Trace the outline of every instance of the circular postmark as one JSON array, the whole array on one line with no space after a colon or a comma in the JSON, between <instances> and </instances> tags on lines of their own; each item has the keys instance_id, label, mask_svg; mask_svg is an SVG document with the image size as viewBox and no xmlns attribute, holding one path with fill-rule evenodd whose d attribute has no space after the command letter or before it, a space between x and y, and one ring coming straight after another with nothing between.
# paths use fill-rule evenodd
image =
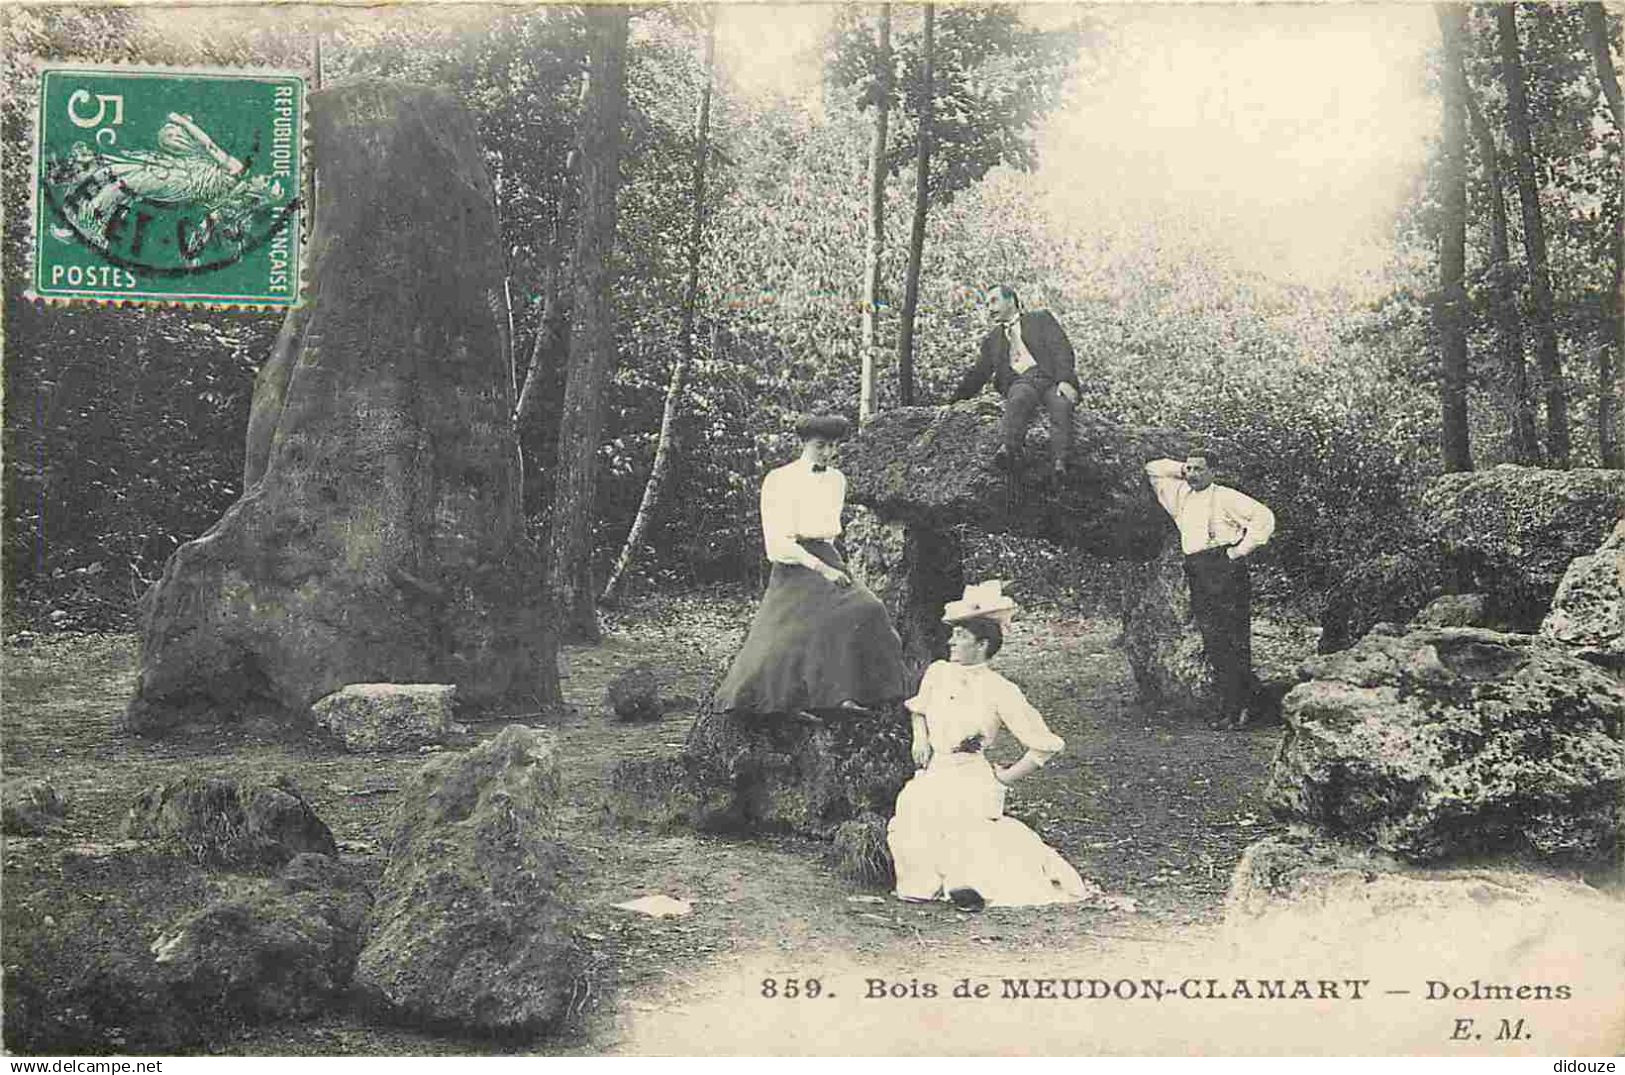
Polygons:
<instances>
[{"instance_id":1,"label":"circular postmark","mask_svg":"<svg viewBox=\"0 0 1625 1075\"><path fill-rule=\"evenodd\" d=\"M171 113L160 130L158 151L129 150L118 154L76 141L65 154L45 159L43 191L52 220L51 233L58 239L75 238L113 265L163 276L209 273L236 263L289 225L301 204L278 180L251 172L252 156L241 161L222 151L188 115Z\"/></svg>"},{"instance_id":2,"label":"circular postmark","mask_svg":"<svg viewBox=\"0 0 1625 1075\"><path fill-rule=\"evenodd\" d=\"M297 77L166 70L73 69L45 71L36 166L38 205L35 284L45 296L233 300L291 305L297 298L301 241L303 84Z\"/></svg>"}]
</instances>

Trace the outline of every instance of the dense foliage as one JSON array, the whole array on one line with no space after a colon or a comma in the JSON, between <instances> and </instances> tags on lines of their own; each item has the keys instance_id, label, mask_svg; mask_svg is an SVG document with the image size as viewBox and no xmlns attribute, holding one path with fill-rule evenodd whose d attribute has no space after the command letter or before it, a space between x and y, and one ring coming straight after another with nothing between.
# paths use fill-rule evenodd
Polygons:
<instances>
[{"instance_id":1,"label":"dense foliage","mask_svg":"<svg viewBox=\"0 0 1625 1075\"><path fill-rule=\"evenodd\" d=\"M1235 482L1273 505L1284 522L1269 556L1277 591L1312 598L1348 564L1389 547L1403 527L1407 497L1438 468L1438 346L1433 327L1438 194L1430 172L1400 226L1389 295L1378 304L1247 273L1174 234L1147 238L1108 219L1063 220L1033 195L1022 170L1042 166L1035 124L1070 93L1090 93L1091 65L1112 43L1082 24L1039 32L1008 8L952 7L938 13L932 194L915 339L919 401L943 401L985 328L978 294L994 280L1019 284L1028 304L1053 308L1077 345L1086 405L1128 422L1177 426L1210 435ZM324 82L382 76L440 85L464 101L479 128L507 242L516 385L537 347L549 301L566 302L585 38L579 9L451 7L287 10L172 33L160 18L132 8L30 8L5 11L4 175L6 208L5 599L13 623L88 626L128 623L135 599L176 545L200 534L241 492L242 442L254 374L278 326L274 317L237 312L37 306L25 301L33 61L58 58L313 68L319 47ZM673 474L638 570L646 587L758 581L757 489L763 471L789 457L788 416L808 410L856 411L868 138L866 26L850 15L833 21L826 82L797 97L718 81L695 364L681 406ZM667 374L679 348L693 109L701 76L698 21L676 8L636 16L628 63L628 124L617 248L618 363L607 398L594 535L600 574L626 534L653 456ZM1520 8L1539 148L1578 463L1595 461L1596 349L1607 345L1620 135L1600 96L1577 16L1569 8ZM1469 190L1474 449L1480 465L1510 458L1489 288L1497 272L1519 274L1516 211L1512 265L1490 265L1481 161ZM525 434L528 503L541 526L562 364L542 363L543 415ZM904 173L912 160L917 14L897 8L898 107L890 159ZM1049 567L1026 590L1069 598L1108 590L1094 566L1006 550ZM1474 13L1469 75L1492 125L1504 122L1486 16ZM908 182L890 183L883 279L900 293L910 216ZM881 369L878 406L896 403L895 370ZM881 335L895 332L896 311L885 307Z\"/></svg>"}]
</instances>

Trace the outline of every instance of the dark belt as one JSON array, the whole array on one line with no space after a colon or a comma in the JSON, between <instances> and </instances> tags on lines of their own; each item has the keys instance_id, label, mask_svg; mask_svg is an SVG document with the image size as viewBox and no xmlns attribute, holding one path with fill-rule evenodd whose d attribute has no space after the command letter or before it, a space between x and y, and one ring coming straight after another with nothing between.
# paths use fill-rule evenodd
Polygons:
<instances>
[{"instance_id":1,"label":"dark belt","mask_svg":"<svg viewBox=\"0 0 1625 1075\"><path fill-rule=\"evenodd\" d=\"M1216 553L1224 553L1229 549L1240 543L1238 542L1227 545L1213 546L1199 551L1195 553L1184 554L1186 560L1190 560Z\"/></svg>"}]
</instances>

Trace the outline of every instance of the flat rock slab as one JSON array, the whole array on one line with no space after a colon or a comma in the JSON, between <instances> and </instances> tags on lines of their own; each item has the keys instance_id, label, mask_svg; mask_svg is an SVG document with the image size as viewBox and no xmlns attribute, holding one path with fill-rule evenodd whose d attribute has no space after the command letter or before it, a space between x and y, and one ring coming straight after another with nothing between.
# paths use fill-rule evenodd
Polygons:
<instances>
[{"instance_id":1,"label":"flat rock slab","mask_svg":"<svg viewBox=\"0 0 1625 1075\"><path fill-rule=\"evenodd\" d=\"M1143 471L1144 462L1155 457L1183 457L1189 437L1175 430L1121 426L1087 410L1075 411L1069 477L1057 483L1048 479L1042 420L1030 428L1026 464L1016 472L1017 496L1012 500L1008 475L992 463L999 444L1000 403L991 396L943 407L900 407L878 414L841 448L841 468L847 479L849 500L872 508L881 518L945 532L966 524L994 533L1015 532L1112 558L1143 559L1157 554L1171 525L1154 498Z\"/></svg>"},{"instance_id":2,"label":"flat rock slab","mask_svg":"<svg viewBox=\"0 0 1625 1075\"><path fill-rule=\"evenodd\" d=\"M1619 858L1625 773L1625 746L1620 742L1625 713L1625 685L1550 641L1474 628L1416 628L1399 634L1378 628L1349 650L1305 662L1302 682L1285 697L1282 711L1288 730L1271 772L1266 800L1279 817L1419 863L1510 851L1568 862L1611 862Z\"/></svg>"},{"instance_id":3,"label":"flat rock slab","mask_svg":"<svg viewBox=\"0 0 1625 1075\"><path fill-rule=\"evenodd\" d=\"M350 751L399 751L442 742L464 728L452 720L457 689L454 684L349 684L312 704L312 714L317 725L333 733Z\"/></svg>"},{"instance_id":4,"label":"flat rock slab","mask_svg":"<svg viewBox=\"0 0 1625 1075\"><path fill-rule=\"evenodd\" d=\"M373 912L368 940L357 967L356 985L396 1015L427 1027L486 1035L528 1037L557 1028L565 1018L577 985L579 957L573 938L566 872L570 858L556 831L560 779L553 741L545 733L513 724L472 751L440 756L427 763L404 790L387 845L388 863Z\"/></svg>"}]
</instances>

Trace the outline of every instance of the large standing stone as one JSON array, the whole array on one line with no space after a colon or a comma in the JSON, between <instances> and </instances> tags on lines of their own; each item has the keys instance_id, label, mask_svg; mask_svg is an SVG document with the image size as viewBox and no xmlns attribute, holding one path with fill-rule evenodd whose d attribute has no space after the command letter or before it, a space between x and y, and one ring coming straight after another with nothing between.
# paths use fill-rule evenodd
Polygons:
<instances>
[{"instance_id":1,"label":"large standing stone","mask_svg":"<svg viewBox=\"0 0 1625 1075\"><path fill-rule=\"evenodd\" d=\"M357 984L401 1015L432 1026L489 1034L530 1034L553 1028L565 1017L579 967L564 888L567 853L557 837L555 816L561 791L552 740L537 731L515 724L471 752L430 760L405 790L388 843L389 862L375 903L370 934L357 969Z\"/></svg>"},{"instance_id":2,"label":"large standing stone","mask_svg":"<svg viewBox=\"0 0 1625 1075\"><path fill-rule=\"evenodd\" d=\"M1142 694L1175 708L1209 711L1218 699L1215 675L1206 657L1202 637L1192 618L1188 583L1184 575L1183 557L1178 544L1170 541L1156 560L1126 566L1129 576L1123 589L1122 645Z\"/></svg>"},{"instance_id":3,"label":"large standing stone","mask_svg":"<svg viewBox=\"0 0 1625 1075\"><path fill-rule=\"evenodd\" d=\"M848 567L886 606L902 640L904 658L916 679L933 660L945 658L949 631L941 619L945 604L963 595L962 552L954 531L942 531L896 522L885 522L867 509L859 508L844 532Z\"/></svg>"},{"instance_id":4,"label":"large standing stone","mask_svg":"<svg viewBox=\"0 0 1625 1075\"><path fill-rule=\"evenodd\" d=\"M1573 648L1577 655L1619 672L1625 672L1625 520L1621 520L1596 553L1576 558L1565 572L1541 629L1543 636Z\"/></svg>"},{"instance_id":5,"label":"large standing stone","mask_svg":"<svg viewBox=\"0 0 1625 1075\"><path fill-rule=\"evenodd\" d=\"M204 536L179 548L141 604L141 673L127 721L135 731L158 731L185 718L303 714L312 701L354 682L453 682L474 707L514 698L531 707L556 699L554 644L542 618L537 555L523 531L510 368L499 310L503 261L492 193L471 119L452 97L436 90L360 81L311 96L313 152L322 161L307 308L291 313L256 386L247 439L244 494Z\"/></svg>"},{"instance_id":6,"label":"large standing stone","mask_svg":"<svg viewBox=\"0 0 1625 1075\"><path fill-rule=\"evenodd\" d=\"M1422 497L1421 516L1443 555L1452 593L1481 592L1490 597L1490 614L1520 631L1537 629L1571 560L1593 552L1614 527L1625 505L1625 471L1592 469L1556 470L1504 465L1488 470L1445 475L1431 482Z\"/></svg>"},{"instance_id":7,"label":"large standing stone","mask_svg":"<svg viewBox=\"0 0 1625 1075\"><path fill-rule=\"evenodd\" d=\"M1625 781L1625 749L1620 740L1625 711L1625 688L1608 675L1549 642L1473 628L1418 628L1401 635L1376 630L1351 649L1305 663L1307 679L1287 696L1282 710L1289 730L1274 764L1266 797L1277 815L1420 862L1509 849L1560 860L1605 862L1618 855Z\"/></svg>"}]
</instances>

